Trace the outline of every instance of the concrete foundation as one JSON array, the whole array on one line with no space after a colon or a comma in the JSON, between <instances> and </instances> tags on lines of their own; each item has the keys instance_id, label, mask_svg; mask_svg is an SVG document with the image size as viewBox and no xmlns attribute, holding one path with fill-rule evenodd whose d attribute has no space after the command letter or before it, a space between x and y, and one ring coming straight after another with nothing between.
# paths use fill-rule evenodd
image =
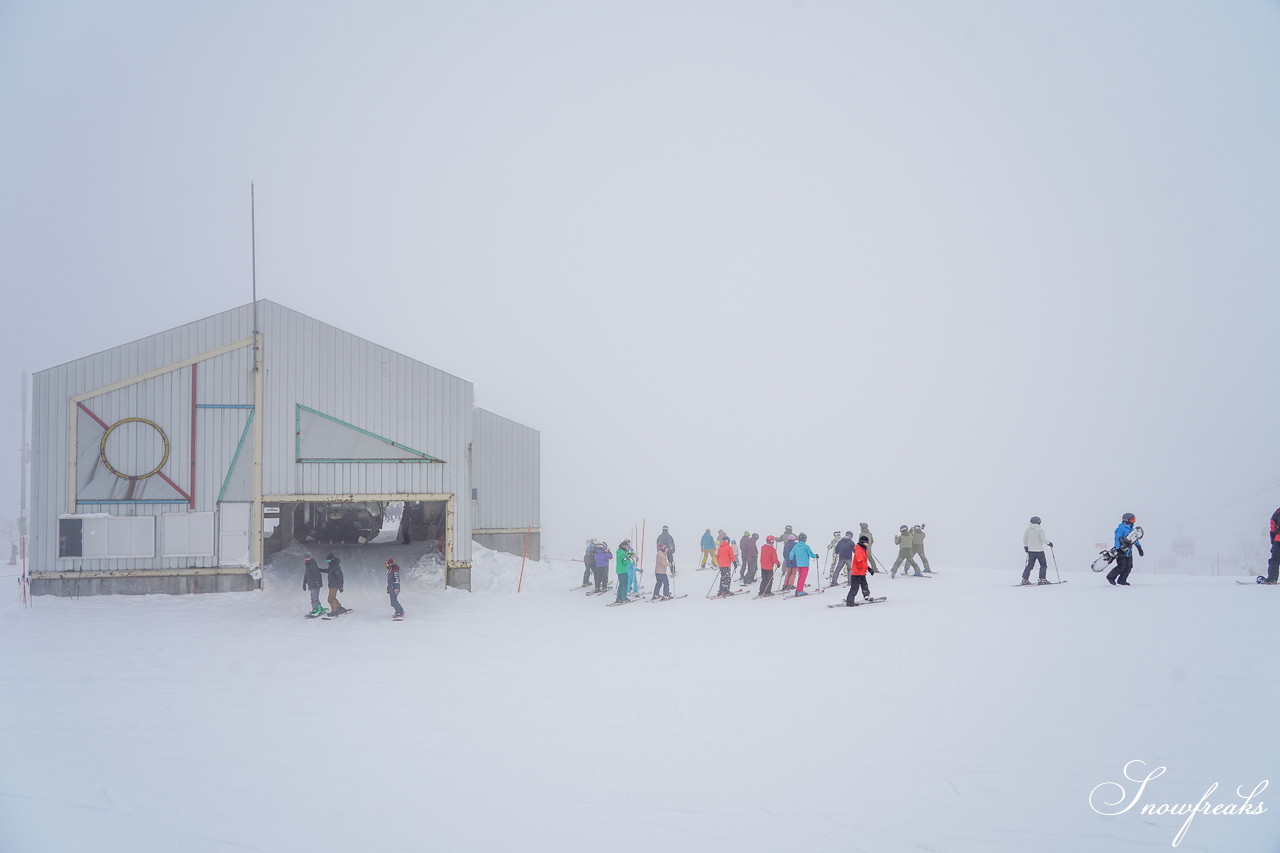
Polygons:
<instances>
[{"instance_id":1,"label":"concrete foundation","mask_svg":"<svg viewBox=\"0 0 1280 853\"><path fill-rule=\"evenodd\" d=\"M212 570L208 572L178 575L162 573L124 573L117 575L62 573L43 575L34 573L31 577L31 591L33 595L49 595L71 597L111 594L137 595L156 594L172 595L256 590L260 588L260 582L245 571L240 573L223 573Z\"/></svg>"}]
</instances>

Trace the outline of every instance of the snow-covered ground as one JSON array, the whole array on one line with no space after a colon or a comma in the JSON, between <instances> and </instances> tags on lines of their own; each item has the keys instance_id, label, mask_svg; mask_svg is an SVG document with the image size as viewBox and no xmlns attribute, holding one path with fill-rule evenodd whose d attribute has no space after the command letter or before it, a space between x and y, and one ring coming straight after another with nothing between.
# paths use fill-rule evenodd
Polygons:
<instances>
[{"instance_id":1,"label":"snow-covered ground","mask_svg":"<svg viewBox=\"0 0 1280 853\"><path fill-rule=\"evenodd\" d=\"M1140 814L1141 807L1197 803L1214 782L1209 804L1230 804L1278 773L1280 591L1214 578L1133 575L1130 589L1114 588L1086 570L1059 587L1014 589L1019 570L946 567L932 580L872 578L873 591L889 601L851 610L826 608L837 598L705 601L713 572L682 571L673 582L685 599L612 608L575 590L582 566L565 562L528 563L516 595L520 559L476 549L474 594L444 589L438 565L406 566L404 623L391 622L380 566L400 545L344 549L349 616L307 621L299 551L278 558L261 593L168 597L39 598L25 611L12 594L0 601L0 757L0 851L7 853L439 850L444 851L1103 851L1170 848L1186 816ZM1277 809L1258 814L1197 815L1178 849L1230 853L1280 850ZM1167 769L1142 790L1123 775ZM1268 804L1269 788L1250 801Z\"/></svg>"}]
</instances>

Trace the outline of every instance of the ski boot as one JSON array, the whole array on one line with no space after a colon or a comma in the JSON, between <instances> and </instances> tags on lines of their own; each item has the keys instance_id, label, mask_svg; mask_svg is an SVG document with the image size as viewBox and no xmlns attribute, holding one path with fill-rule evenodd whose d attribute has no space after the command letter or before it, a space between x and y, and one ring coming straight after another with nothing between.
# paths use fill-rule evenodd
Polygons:
<instances>
[{"instance_id":1,"label":"ski boot","mask_svg":"<svg viewBox=\"0 0 1280 853\"><path fill-rule=\"evenodd\" d=\"M1025 578L1021 580L1020 585L1032 585L1030 581L1029 580Z\"/></svg>"},{"instance_id":2,"label":"ski boot","mask_svg":"<svg viewBox=\"0 0 1280 853\"><path fill-rule=\"evenodd\" d=\"M1052 583L1046 579L1048 578L1040 578L1037 583L1037 585L1048 585Z\"/></svg>"}]
</instances>

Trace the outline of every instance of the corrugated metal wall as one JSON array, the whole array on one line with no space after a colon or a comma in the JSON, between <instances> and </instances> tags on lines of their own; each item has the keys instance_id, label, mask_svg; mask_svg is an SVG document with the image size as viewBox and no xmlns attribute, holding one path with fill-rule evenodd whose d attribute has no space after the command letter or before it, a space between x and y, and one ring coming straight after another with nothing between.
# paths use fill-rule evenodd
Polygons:
<instances>
[{"instance_id":1,"label":"corrugated metal wall","mask_svg":"<svg viewBox=\"0 0 1280 853\"><path fill-rule=\"evenodd\" d=\"M456 494L456 560L468 563L471 557L471 508L467 464L475 397L471 383L263 299L258 304L264 346L263 493L268 495L409 494ZM69 415L74 397L231 345L252 336L253 305L245 306L37 373L33 378L31 561L32 571L165 569L213 565L213 558L58 559L58 515L68 511ZM244 431L253 399L253 349L245 346L198 363L195 401L191 397L191 368L187 366L85 400L85 405L101 423L77 412L77 427L101 432L124 417L144 417L161 427L170 440L170 457L162 470L181 489L190 492L192 404L196 431L195 511L212 511L222 493L225 500L247 500L245 466L252 464L252 437ZM439 459L445 463L296 463L295 426L298 403ZM112 435L113 466L131 473L157 456L155 432L142 427ZM152 515L187 510L187 504L81 503L76 512L109 512L114 515ZM107 478L85 493L93 472L80 471L80 495L100 500L119 491L120 485ZM76 437L83 456L99 460L92 437ZM171 488L138 480L151 493L168 497ZM227 476L241 446L234 476Z\"/></svg>"},{"instance_id":2,"label":"corrugated metal wall","mask_svg":"<svg viewBox=\"0 0 1280 853\"><path fill-rule=\"evenodd\" d=\"M472 449L473 483L476 493L475 499L476 515L474 529L523 529L530 525L537 531L540 527L540 435L538 431L478 407L474 416L475 432Z\"/></svg>"}]
</instances>

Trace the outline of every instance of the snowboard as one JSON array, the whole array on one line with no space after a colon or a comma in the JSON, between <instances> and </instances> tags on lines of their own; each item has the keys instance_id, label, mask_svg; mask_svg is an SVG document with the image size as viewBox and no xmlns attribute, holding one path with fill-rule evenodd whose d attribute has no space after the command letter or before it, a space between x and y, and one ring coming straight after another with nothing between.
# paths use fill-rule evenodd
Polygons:
<instances>
[{"instance_id":1,"label":"snowboard","mask_svg":"<svg viewBox=\"0 0 1280 853\"><path fill-rule=\"evenodd\" d=\"M1255 578L1255 581L1245 581L1237 580L1236 582L1240 584L1252 585L1256 584L1263 585L1269 585L1265 576L1260 575Z\"/></svg>"},{"instance_id":2,"label":"snowboard","mask_svg":"<svg viewBox=\"0 0 1280 853\"><path fill-rule=\"evenodd\" d=\"M1102 572L1113 563L1121 550L1115 547L1101 551L1091 566L1093 572ZM1143 527L1135 526L1129 534L1122 539L1123 547L1131 547L1143 537Z\"/></svg>"},{"instance_id":3,"label":"snowboard","mask_svg":"<svg viewBox=\"0 0 1280 853\"><path fill-rule=\"evenodd\" d=\"M328 615L328 611L327 610L320 613L315 613L309 612L304 614L304 618L312 619Z\"/></svg>"},{"instance_id":4,"label":"snowboard","mask_svg":"<svg viewBox=\"0 0 1280 853\"><path fill-rule=\"evenodd\" d=\"M328 613L320 617L326 621L338 618L340 616L353 612L352 608L345 608L335 613Z\"/></svg>"},{"instance_id":5,"label":"snowboard","mask_svg":"<svg viewBox=\"0 0 1280 853\"><path fill-rule=\"evenodd\" d=\"M865 604L878 603L887 600L887 597L876 597L869 600L857 601L852 605L847 604L847 602L843 602L826 605L829 607L854 607L861 606Z\"/></svg>"}]
</instances>

